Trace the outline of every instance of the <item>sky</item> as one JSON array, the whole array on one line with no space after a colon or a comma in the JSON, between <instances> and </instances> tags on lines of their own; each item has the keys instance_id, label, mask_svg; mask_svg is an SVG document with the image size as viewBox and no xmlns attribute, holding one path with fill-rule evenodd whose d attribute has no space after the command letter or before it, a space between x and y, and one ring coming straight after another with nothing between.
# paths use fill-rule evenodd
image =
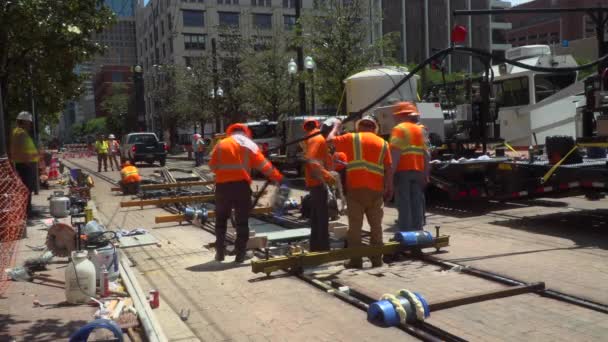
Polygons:
<instances>
[{"instance_id":1,"label":"sky","mask_svg":"<svg viewBox=\"0 0 608 342\"><path fill-rule=\"evenodd\" d=\"M514 6L519 5L525 3L533 1L531 0L510 0L510 1L513 7Z\"/></svg>"}]
</instances>

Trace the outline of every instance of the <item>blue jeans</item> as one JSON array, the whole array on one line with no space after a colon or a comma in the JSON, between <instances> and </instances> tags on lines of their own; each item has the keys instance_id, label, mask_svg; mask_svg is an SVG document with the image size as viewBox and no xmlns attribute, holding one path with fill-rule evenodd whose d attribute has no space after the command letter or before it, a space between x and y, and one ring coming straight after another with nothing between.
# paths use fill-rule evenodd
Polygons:
<instances>
[{"instance_id":1,"label":"blue jeans","mask_svg":"<svg viewBox=\"0 0 608 342\"><path fill-rule=\"evenodd\" d=\"M203 165L204 161L204 153L202 152L195 152L195 166L198 166Z\"/></svg>"},{"instance_id":2,"label":"blue jeans","mask_svg":"<svg viewBox=\"0 0 608 342\"><path fill-rule=\"evenodd\" d=\"M407 231L422 230L425 222L425 205L424 182L424 173L417 171L399 171L395 173L395 198L398 211L398 226L400 231Z\"/></svg>"}]
</instances>

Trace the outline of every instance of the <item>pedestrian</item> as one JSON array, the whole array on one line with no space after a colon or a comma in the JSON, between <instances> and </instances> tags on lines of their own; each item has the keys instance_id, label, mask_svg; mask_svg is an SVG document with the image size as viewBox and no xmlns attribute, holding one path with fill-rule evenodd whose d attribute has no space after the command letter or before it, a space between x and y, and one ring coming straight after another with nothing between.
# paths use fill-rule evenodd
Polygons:
<instances>
[{"instance_id":1,"label":"pedestrian","mask_svg":"<svg viewBox=\"0 0 608 342\"><path fill-rule=\"evenodd\" d=\"M231 215L233 208L235 212L235 222L237 233L235 244L236 255L235 262L239 263L245 261L246 255L246 247L249 236L249 230L248 221L251 208L251 198L252 192L250 186L252 181L250 170L254 168L271 180L278 183L282 182L283 176L264 156L255 142L251 139L252 135L248 127L240 123L236 123L229 126L226 131L226 137L217 143L211 153L209 164L210 169L215 173L215 203L216 207L215 214L216 253L215 260L223 262L225 251L225 239L227 227L227 222Z\"/></svg>"},{"instance_id":2,"label":"pedestrian","mask_svg":"<svg viewBox=\"0 0 608 342\"><path fill-rule=\"evenodd\" d=\"M328 195L328 185L333 185L336 181L328 170L332 170L332 158L329 152L326 140L320 133L318 121L313 119L306 119L303 124L303 128L309 138L304 141L304 147L306 163L305 168L305 183L311 195L310 222L311 226L310 251L325 251L329 250L329 234L328 230L329 220Z\"/></svg>"},{"instance_id":3,"label":"pedestrian","mask_svg":"<svg viewBox=\"0 0 608 342\"><path fill-rule=\"evenodd\" d=\"M121 170L118 163L118 159L120 155L120 147L119 143L116 139L115 141L115 137L113 134L109 134L108 139L109 139L108 143L109 147L109 159L111 170L114 171L114 167L115 165L117 171Z\"/></svg>"},{"instance_id":4,"label":"pedestrian","mask_svg":"<svg viewBox=\"0 0 608 342\"><path fill-rule=\"evenodd\" d=\"M95 150L97 154L98 166L98 172L101 172L102 161L103 162L104 170L106 173L107 171L107 166L108 152L109 148L108 143L105 139L104 135L102 134L98 134L97 139L95 143Z\"/></svg>"},{"instance_id":5,"label":"pedestrian","mask_svg":"<svg viewBox=\"0 0 608 342\"><path fill-rule=\"evenodd\" d=\"M15 169L22 181L28 190L28 197L27 214L28 218L32 218L32 204L31 206L32 197L31 193L35 191L36 183L36 169L39 158L39 154L36 146L30 134L33 122L32 114L26 111L19 113L16 119L16 127L13 129L10 140L10 158L15 165Z\"/></svg>"},{"instance_id":6,"label":"pedestrian","mask_svg":"<svg viewBox=\"0 0 608 342\"><path fill-rule=\"evenodd\" d=\"M429 179L429 156L423 127L419 125L419 113L415 104L410 102L401 102L394 106L393 114L397 125L393 128L390 138L390 145L393 162L395 193L395 198L398 210L398 218L397 222L399 230L404 231L422 230L424 225L425 197L424 191Z\"/></svg>"},{"instance_id":7,"label":"pedestrian","mask_svg":"<svg viewBox=\"0 0 608 342\"><path fill-rule=\"evenodd\" d=\"M120 184L123 194L136 194L139 190L139 186L141 182L141 177L137 168L130 163L129 161L125 161L121 170L120 171L121 175L121 179Z\"/></svg>"},{"instance_id":8,"label":"pedestrian","mask_svg":"<svg viewBox=\"0 0 608 342\"><path fill-rule=\"evenodd\" d=\"M339 122L335 125L328 137L328 143L333 144L338 152L343 152L346 156L347 164L346 168L347 208L349 228L347 238L348 248L358 247L362 245L361 237L364 215L370 226L370 245L381 246L383 234L382 225L384 199L389 200L393 193L392 172L392 164L389 146L387 142L377 135L378 125L375 119L370 116L365 116L356 123L356 133L349 133L338 136L341 123ZM359 257L350 260L346 267L362 268L362 259ZM382 260L381 256L370 257L373 267L378 267L382 265Z\"/></svg>"},{"instance_id":9,"label":"pedestrian","mask_svg":"<svg viewBox=\"0 0 608 342\"><path fill-rule=\"evenodd\" d=\"M195 167L197 167L203 165L204 161L204 157L205 143L200 134L194 134L194 138L193 149L195 153Z\"/></svg>"}]
</instances>

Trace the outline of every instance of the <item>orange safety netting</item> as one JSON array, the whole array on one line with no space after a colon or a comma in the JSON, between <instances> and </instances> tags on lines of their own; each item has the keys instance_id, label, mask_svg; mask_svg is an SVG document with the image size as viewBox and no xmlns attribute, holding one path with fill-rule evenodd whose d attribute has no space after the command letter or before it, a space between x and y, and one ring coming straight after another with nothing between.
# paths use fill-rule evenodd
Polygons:
<instances>
[{"instance_id":1,"label":"orange safety netting","mask_svg":"<svg viewBox=\"0 0 608 342\"><path fill-rule=\"evenodd\" d=\"M8 159L0 159L0 295L4 293L9 284L9 280L4 270L13 266L17 250L18 242L22 235L26 225L26 220L28 197L28 190L14 170Z\"/></svg>"}]
</instances>

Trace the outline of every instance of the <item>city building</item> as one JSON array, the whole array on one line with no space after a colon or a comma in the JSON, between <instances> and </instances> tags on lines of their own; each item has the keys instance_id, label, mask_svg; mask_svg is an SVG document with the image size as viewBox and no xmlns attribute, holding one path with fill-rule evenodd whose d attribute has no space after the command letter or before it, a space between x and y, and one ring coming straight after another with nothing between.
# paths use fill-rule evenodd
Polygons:
<instances>
[{"instance_id":1,"label":"city building","mask_svg":"<svg viewBox=\"0 0 608 342\"><path fill-rule=\"evenodd\" d=\"M189 66L194 58L211 52L211 41L219 37L219 27L226 26L237 28L243 38L270 38L276 32L293 30L296 21L295 12L296 0L177 0L173 1L161 0L139 0L136 9L136 21L138 61L144 71L145 102L146 122L148 129L159 131L157 119L162 99L154 95L156 86L162 86L162 77L159 85L159 67L166 64ZM381 0L365 0L369 10L369 18L380 18L370 25L369 42L382 37L381 12ZM302 11L314 9L319 0L302 0Z\"/></svg>"},{"instance_id":2,"label":"city building","mask_svg":"<svg viewBox=\"0 0 608 342\"><path fill-rule=\"evenodd\" d=\"M479 15L475 16L456 16L452 14L454 10L481 9L499 9L510 8L510 2L506 1L492 0L399 0L388 1L384 0L382 4L383 12L383 33L398 32L400 37L400 49L396 57L400 63L407 64L413 63L418 64L438 50L444 49L450 45L451 30L456 25L461 25L467 28L468 36L465 46L482 49L501 56L511 45L506 41L505 31L511 29L511 24L502 16ZM448 58L447 67L450 72L462 71L471 72L479 72L484 66L473 57L455 55Z\"/></svg>"},{"instance_id":3,"label":"city building","mask_svg":"<svg viewBox=\"0 0 608 342\"><path fill-rule=\"evenodd\" d=\"M106 117L111 114L106 112L103 108L103 104L106 99L113 94L114 89L119 89L114 85L121 85L125 87L121 87L131 95L133 92L134 85L133 78L133 67L117 65L105 65L96 73L94 82L95 96L95 110L97 117ZM134 108L133 109L134 104L133 101L129 101L129 112L133 112ZM126 115L130 113L119 113L122 115Z\"/></svg>"}]
</instances>

